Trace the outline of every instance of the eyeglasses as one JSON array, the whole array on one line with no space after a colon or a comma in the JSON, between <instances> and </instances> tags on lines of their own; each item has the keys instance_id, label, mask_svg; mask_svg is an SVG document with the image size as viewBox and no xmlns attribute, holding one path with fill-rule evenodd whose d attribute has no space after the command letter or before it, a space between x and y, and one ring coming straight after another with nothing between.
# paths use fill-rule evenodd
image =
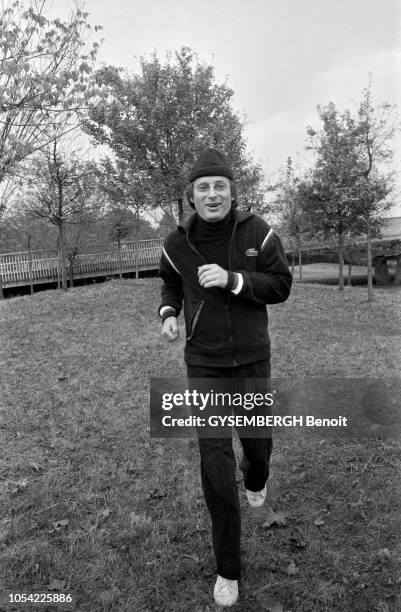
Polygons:
<instances>
[{"instance_id":1,"label":"eyeglasses","mask_svg":"<svg viewBox=\"0 0 401 612\"><path fill-rule=\"evenodd\" d=\"M212 183L202 182L195 186L195 189L199 191L207 191L212 188L215 190L220 191L226 190L229 186L229 184L221 181L216 181L218 182Z\"/></svg>"}]
</instances>

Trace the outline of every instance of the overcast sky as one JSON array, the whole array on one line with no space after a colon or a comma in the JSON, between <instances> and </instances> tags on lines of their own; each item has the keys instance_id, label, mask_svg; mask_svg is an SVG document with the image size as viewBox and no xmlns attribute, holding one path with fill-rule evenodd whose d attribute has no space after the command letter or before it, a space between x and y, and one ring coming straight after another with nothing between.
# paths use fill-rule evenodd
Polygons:
<instances>
[{"instance_id":1,"label":"overcast sky","mask_svg":"<svg viewBox=\"0 0 401 612\"><path fill-rule=\"evenodd\" d=\"M246 114L248 147L263 167L267 177L273 176L289 155L301 163L305 158L304 146L307 124L319 125L315 106L333 101L340 109L355 108L368 81L368 73L372 71L374 102L379 103L385 101L396 104L401 100L401 1L395 0L85 0L90 23L102 25L104 42L99 55L99 61L138 71L138 57L151 54L156 48L163 58L166 51L188 46L198 54L200 59L214 66L217 82L225 81L234 91L234 107ZM396 154L395 162L401 167L401 138L395 142ZM61 0L54 0L53 10L57 11L67 4ZM392 213L401 216L401 203Z\"/></svg>"}]
</instances>

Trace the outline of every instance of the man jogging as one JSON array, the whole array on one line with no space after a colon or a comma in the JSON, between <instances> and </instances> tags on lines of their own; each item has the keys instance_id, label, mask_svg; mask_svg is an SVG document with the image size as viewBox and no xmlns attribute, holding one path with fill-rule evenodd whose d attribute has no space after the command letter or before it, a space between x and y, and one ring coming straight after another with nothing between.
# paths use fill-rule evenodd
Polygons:
<instances>
[{"instance_id":1,"label":"man jogging","mask_svg":"<svg viewBox=\"0 0 401 612\"><path fill-rule=\"evenodd\" d=\"M268 334L266 305L284 302L289 296L292 279L280 240L266 222L256 214L238 211L233 172L222 153L208 148L196 162L190 174L186 196L195 213L185 225L180 226L165 239L160 266L160 275L164 282L159 313L162 320L162 336L171 342L178 338L177 318L184 302L186 341L184 354L188 378L224 378L265 380L267 390L270 377L270 342ZM201 462L201 477L204 496L211 517L213 544L217 567L217 578L214 589L214 599L220 606L231 606L236 602L241 569L240 542L241 523L239 497L235 474L236 465L231 438L204 438L198 437ZM271 437L241 438L243 457L241 464L248 501L252 507L261 506L265 499L272 443Z\"/></svg>"}]
</instances>

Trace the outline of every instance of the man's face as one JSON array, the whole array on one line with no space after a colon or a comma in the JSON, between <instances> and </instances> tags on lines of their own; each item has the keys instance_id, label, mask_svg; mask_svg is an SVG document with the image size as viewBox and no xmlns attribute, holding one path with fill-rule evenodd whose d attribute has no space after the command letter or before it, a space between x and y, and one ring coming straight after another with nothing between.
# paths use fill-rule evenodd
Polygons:
<instances>
[{"instance_id":1,"label":"man's face","mask_svg":"<svg viewBox=\"0 0 401 612\"><path fill-rule=\"evenodd\" d=\"M197 212L202 219L209 222L217 222L224 218L229 212L231 208L232 200L230 183L228 178L219 176L207 176L198 178L194 182L194 205Z\"/></svg>"}]
</instances>

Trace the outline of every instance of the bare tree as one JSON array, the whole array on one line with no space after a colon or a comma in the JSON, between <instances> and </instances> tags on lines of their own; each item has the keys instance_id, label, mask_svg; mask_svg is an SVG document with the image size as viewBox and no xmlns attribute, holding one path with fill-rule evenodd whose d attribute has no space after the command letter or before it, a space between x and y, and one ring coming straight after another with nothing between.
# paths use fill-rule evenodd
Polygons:
<instances>
[{"instance_id":1,"label":"bare tree","mask_svg":"<svg viewBox=\"0 0 401 612\"><path fill-rule=\"evenodd\" d=\"M45 219L56 226L58 231L58 265L63 290L67 291L67 283L65 261L65 229L66 223L79 223L83 214L93 203L90 198L96 187L93 164L81 160L75 151L71 150L70 146L65 144L59 136L55 136L53 142L32 161L30 179L29 198L27 198L27 211Z\"/></svg>"}]
</instances>

